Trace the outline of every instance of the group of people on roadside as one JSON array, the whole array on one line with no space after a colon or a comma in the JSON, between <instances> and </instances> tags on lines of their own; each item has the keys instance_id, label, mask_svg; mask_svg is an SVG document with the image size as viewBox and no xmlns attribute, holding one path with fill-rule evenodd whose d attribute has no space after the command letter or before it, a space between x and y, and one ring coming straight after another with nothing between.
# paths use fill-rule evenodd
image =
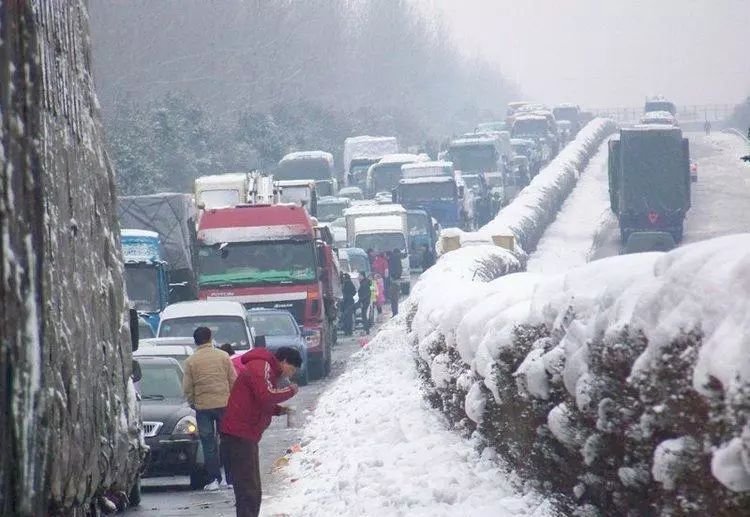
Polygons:
<instances>
[{"instance_id":1,"label":"group of people on roadside","mask_svg":"<svg viewBox=\"0 0 750 517\"><path fill-rule=\"evenodd\" d=\"M351 276L347 273L342 274L342 285L343 299L341 316L343 332L348 336L353 336L356 310L360 309L364 332L368 334L374 321L375 313L382 314L385 303L390 303L391 312L394 317L399 313L399 299L401 291L401 279L403 272L401 251L397 249L383 253L378 253L368 248L367 253L372 271L369 275L364 271L359 272L359 288L355 286ZM435 255L426 244L422 260L423 271L435 264ZM355 294L358 300L355 304Z\"/></svg>"},{"instance_id":2,"label":"group of people on roadside","mask_svg":"<svg viewBox=\"0 0 750 517\"><path fill-rule=\"evenodd\" d=\"M298 391L298 386L290 381L302 364L302 359L298 350L283 346L273 353L266 349L261 335L257 337L253 349L235 358L231 347L218 347L213 343L211 329L198 326L193 335L197 350L184 363L183 390L188 402L195 411L198 431L203 449L207 483L204 490L218 490L221 484L232 485L236 502L236 516L241 517L258 517L260 510L262 489L260 473L258 445L264 431L270 424L272 417L286 414L290 410L280 404L293 397ZM222 465L226 474L222 478Z\"/></svg>"}]
</instances>

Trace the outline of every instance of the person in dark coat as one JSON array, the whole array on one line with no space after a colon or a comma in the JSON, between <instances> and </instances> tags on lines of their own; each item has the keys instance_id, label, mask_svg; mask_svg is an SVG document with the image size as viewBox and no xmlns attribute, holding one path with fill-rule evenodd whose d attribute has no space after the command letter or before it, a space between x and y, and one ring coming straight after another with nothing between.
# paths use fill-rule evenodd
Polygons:
<instances>
[{"instance_id":1,"label":"person in dark coat","mask_svg":"<svg viewBox=\"0 0 750 517\"><path fill-rule=\"evenodd\" d=\"M366 333L369 334L370 326L370 319L369 312L371 296L371 282L367 277L367 275L363 270L360 274L360 283L358 291L359 304L362 316L363 326Z\"/></svg>"},{"instance_id":2,"label":"person in dark coat","mask_svg":"<svg viewBox=\"0 0 750 517\"><path fill-rule=\"evenodd\" d=\"M353 332L353 319L355 308L354 296L356 295L357 291L348 273L343 273L342 292L343 294L342 309L343 331L346 336L351 336Z\"/></svg>"},{"instance_id":3,"label":"person in dark coat","mask_svg":"<svg viewBox=\"0 0 750 517\"><path fill-rule=\"evenodd\" d=\"M390 281L398 283L401 278L403 273L403 269L401 261L402 257L400 249L394 249L390 254L388 259L389 263L388 269Z\"/></svg>"},{"instance_id":4,"label":"person in dark coat","mask_svg":"<svg viewBox=\"0 0 750 517\"><path fill-rule=\"evenodd\" d=\"M422 257L422 266L424 272L435 264L435 256L432 250L429 245L424 245L424 249Z\"/></svg>"}]
</instances>

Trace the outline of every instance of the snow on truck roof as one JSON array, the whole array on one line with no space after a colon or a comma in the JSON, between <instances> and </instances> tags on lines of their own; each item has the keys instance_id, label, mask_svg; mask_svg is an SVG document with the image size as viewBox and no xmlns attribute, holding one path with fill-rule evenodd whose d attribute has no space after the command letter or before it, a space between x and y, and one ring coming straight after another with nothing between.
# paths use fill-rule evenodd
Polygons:
<instances>
[{"instance_id":1,"label":"snow on truck roof","mask_svg":"<svg viewBox=\"0 0 750 517\"><path fill-rule=\"evenodd\" d=\"M401 179L398 183L405 185L425 184L440 183L446 183L456 181L452 176L424 176L426 177L407 178Z\"/></svg>"},{"instance_id":2,"label":"snow on truck roof","mask_svg":"<svg viewBox=\"0 0 750 517\"><path fill-rule=\"evenodd\" d=\"M246 309L240 302L227 300L199 300L197 301L189 301L172 304L165 307L161 314L161 322L171 319L191 317L216 316L236 316L245 318L246 314Z\"/></svg>"},{"instance_id":3,"label":"snow on truck roof","mask_svg":"<svg viewBox=\"0 0 750 517\"><path fill-rule=\"evenodd\" d=\"M226 242L236 242L257 241L291 239L303 237L312 238L314 234L312 222L306 210L300 206L291 204L241 206L229 208L210 209L205 212L199 223L198 238L203 244L211 245Z\"/></svg>"},{"instance_id":4,"label":"snow on truck roof","mask_svg":"<svg viewBox=\"0 0 750 517\"><path fill-rule=\"evenodd\" d=\"M533 114L528 114L517 116L514 121L524 121L528 120L541 121L546 121L547 119L548 118L544 115L535 113Z\"/></svg>"},{"instance_id":5,"label":"snow on truck roof","mask_svg":"<svg viewBox=\"0 0 750 517\"><path fill-rule=\"evenodd\" d=\"M474 136L466 136L453 140L450 144L451 147L469 146L476 145L493 145L499 141L499 139L496 135L484 134L478 134Z\"/></svg>"},{"instance_id":6,"label":"snow on truck roof","mask_svg":"<svg viewBox=\"0 0 750 517\"><path fill-rule=\"evenodd\" d=\"M378 163L373 165L404 163L411 163L416 162L425 161L425 155L420 155L408 153L394 153L385 155L380 159Z\"/></svg>"},{"instance_id":7,"label":"snow on truck roof","mask_svg":"<svg viewBox=\"0 0 750 517\"><path fill-rule=\"evenodd\" d=\"M222 174L201 176L195 179L195 185L210 185L214 184L225 185L229 183L242 182L246 182L248 175L245 173L226 173Z\"/></svg>"},{"instance_id":8,"label":"snow on truck roof","mask_svg":"<svg viewBox=\"0 0 750 517\"><path fill-rule=\"evenodd\" d=\"M406 211L402 205L398 204L374 204L372 205L357 205L347 209L344 212L344 216L369 215L374 215L406 214Z\"/></svg>"},{"instance_id":9,"label":"snow on truck roof","mask_svg":"<svg viewBox=\"0 0 750 517\"><path fill-rule=\"evenodd\" d=\"M453 162L442 160L437 161L426 161L406 164L402 165L402 171L411 170L427 169L444 168L453 168Z\"/></svg>"},{"instance_id":10,"label":"snow on truck roof","mask_svg":"<svg viewBox=\"0 0 750 517\"><path fill-rule=\"evenodd\" d=\"M124 237L140 238L157 239L159 238L159 234L153 231L136 229L121 229L121 236Z\"/></svg>"},{"instance_id":11,"label":"snow on truck roof","mask_svg":"<svg viewBox=\"0 0 750 517\"><path fill-rule=\"evenodd\" d=\"M323 160L327 162L332 165L333 163L333 156L331 153L319 150L313 151L304 151L292 152L287 154L282 158L280 162L299 160Z\"/></svg>"},{"instance_id":12,"label":"snow on truck roof","mask_svg":"<svg viewBox=\"0 0 750 517\"><path fill-rule=\"evenodd\" d=\"M639 124L629 127L625 127L621 128L621 134L628 133L645 132L649 131L660 132L681 132L680 128L670 124Z\"/></svg>"}]
</instances>

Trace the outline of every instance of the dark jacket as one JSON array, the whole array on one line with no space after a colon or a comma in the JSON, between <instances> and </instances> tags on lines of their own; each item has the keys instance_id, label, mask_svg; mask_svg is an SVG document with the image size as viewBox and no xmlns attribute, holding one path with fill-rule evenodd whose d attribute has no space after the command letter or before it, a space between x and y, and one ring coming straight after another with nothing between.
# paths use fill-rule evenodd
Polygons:
<instances>
[{"instance_id":1,"label":"dark jacket","mask_svg":"<svg viewBox=\"0 0 750 517\"><path fill-rule=\"evenodd\" d=\"M365 278L360 279L360 283L358 291L358 295L360 303L364 303L369 304L371 295L371 280Z\"/></svg>"},{"instance_id":2,"label":"dark jacket","mask_svg":"<svg viewBox=\"0 0 750 517\"><path fill-rule=\"evenodd\" d=\"M401 254L393 252L390 256L388 261L389 263L389 278L396 280L400 279L403 273L403 270L401 262Z\"/></svg>"},{"instance_id":3,"label":"dark jacket","mask_svg":"<svg viewBox=\"0 0 750 517\"><path fill-rule=\"evenodd\" d=\"M238 376L232 388L224 415L221 421L220 432L255 442L259 442L264 431L271 424L272 416L281 414L281 408L278 404L287 400L296 394L296 390L290 386L282 388L277 388L277 382L282 372L281 367L273 354L265 348L256 348L240 356L245 368Z\"/></svg>"},{"instance_id":4,"label":"dark jacket","mask_svg":"<svg viewBox=\"0 0 750 517\"><path fill-rule=\"evenodd\" d=\"M345 304L352 304L355 295L357 291L351 279L346 279L343 284L342 288L343 298Z\"/></svg>"}]
</instances>

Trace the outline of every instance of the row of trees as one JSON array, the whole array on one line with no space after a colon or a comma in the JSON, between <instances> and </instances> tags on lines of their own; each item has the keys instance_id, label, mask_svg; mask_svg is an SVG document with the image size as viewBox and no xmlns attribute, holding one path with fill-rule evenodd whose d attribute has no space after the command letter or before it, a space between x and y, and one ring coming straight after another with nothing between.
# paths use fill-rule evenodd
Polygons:
<instances>
[{"instance_id":1,"label":"row of trees","mask_svg":"<svg viewBox=\"0 0 750 517\"><path fill-rule=\"evenodd\" d=\"M410 0L166 0L162 2L93 0L90 7L95 46L94 63L105 123L122 192L133 193L187 189L196 175L274 164L286 151L321 148L340 156L344 138L356 134L393 134L409 146L473 128L477 121L501 115L502 107L513 95L512 89L492 66L459 54L439 13Z\"/></svg>"}]
</instances>

